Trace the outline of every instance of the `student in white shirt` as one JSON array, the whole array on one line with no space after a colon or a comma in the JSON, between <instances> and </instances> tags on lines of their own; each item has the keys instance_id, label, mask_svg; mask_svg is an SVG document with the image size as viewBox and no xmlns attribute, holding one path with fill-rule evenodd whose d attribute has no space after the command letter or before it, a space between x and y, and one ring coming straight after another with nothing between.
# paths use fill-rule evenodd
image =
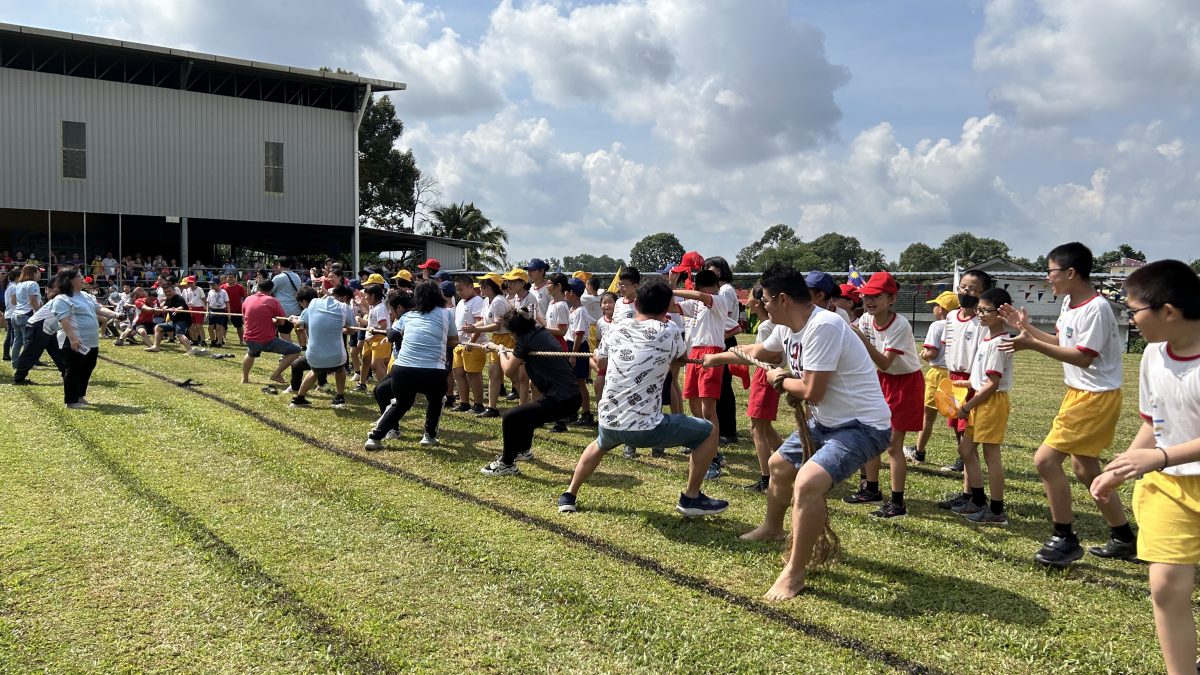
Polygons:
<instances>
[{"instance_id":1,"label":"student in white shirt","mask_svg":"<svg viewBox=\"0 0 1200 675\"><path fill-rule=\"evenodd\" d=\"M1057 246L1047 254L1048 278L1055 296L1065 296L1054 336L1031 325L1027 311L1004 307L1004 318L1021 333L1010 340L1011 348L1032 350L1062 362L1067 392L1048 434L1033 458L1048 498L1053 528L1051 536L1033 558L1041 565L1062 568L1083 557L1083 550L1073 529L1074 516L1070 485L1062 465L1070 457L1075 477L1087 487L1101 472L1099 454L1112 443L1120 413L1123 368L1122 350L1112 306L1091 286L1092 252L1082 243L1074 242ZM1089 547L1088 552L1098 557L1135 561L1137 557L1136 540L1118 496L1097 504L1110 529L1110 539L1102 546Z\"/></svg>"},{"instance_id":2,"label":"student in white shirt","mask_svg":"<svg viewBox=\"0 0 1200 675\"><path fill-rule=\"evenodd\" d=\"M633 317L635 313L635 300L638 288L641 282L639 269L632 267L626 267L621 270L618 276L618 288L617 293L618 297L614 307L613 320L617 322Z\"/></svg>"},{"instance_id":3,"label":"student in white shirt","mask_svg":"<svg viewBox=\"0 0 1200 675\"><path fill-rule=\"evenodd\" d=\"M1129 319L1149 343L1141 360L1139 383L1139 412L1143 422L1127 450L1114 458L1091 486L1091 494L1103 504L1113 498L1115 487L1128 480L1137 479L1131 502L1139 523L1137 557L1149 563L1149 582L1158 639L1168 673L1191 673L1197 658L1196 626L1192 606L1196 565L1200 560L1200 280L1190 266L1178 260L1161 260L1135 270L1125 282Z\"/></svg>"},{"instance_id":4,"label":"student in white shirt","mask_svg":"<svg viewBox=\"0 0 1200 675\"><path fill-rule=\"evenodd\" d=\"M204 346L204 333L203 326L206 313L206 293L198 287L195 276L187 276L179 281L179 293L189 308L191 321L188 334L192 342L199 346Z\"/></svg>"},{"instance_id":5,"label":"student in white shirt","mask_svg":"<svg viewBox=\"0 0 1200 675\"><path fill-rule=\"evenodd\" d=\"M206 297L209 313L209 336L213 347L223 347L229 318L223 314L229 313L229 297L228 292L215 283L210 288Z\"/></svg>"},{"instance_id":6,"label":"student in white shirt","mask_svg":"<svg viewBox=\"0 0 1200 675\"><path fill-rule=\"evenodd\" d=\"M930 324L923 342L920 357L930 365L925 371L924 414L924 421L915 446L906 446L904 452L906 459L915 464L925 463L927 445L938 417L938 411L934 395L947 376L944 333L948 312L958 309L958 299L956 294L950 291L944 291L933 300L927 301L931 306L935 320Z\"/></svg>"},{"instance_id":7,"label":"student in white shirt","mask_svg":"<svg viewBox=\"0 0 1200 675\"><path fill-rule=\"evenodd\" d=\"M584 353L589 351L588 335L592 325L588 311L581 303L581 298L585 292L585 283L577 278L571 278L568 282L568 289L565 295L566 302L570 309L567 347L569 351ZM576 376L581 398L581 414L573 426L592 427L597 424L590 410L590 393L588 387L588 381L591 371L591 357L574 357L573 368Z\"/></svg>"},{"instance_id":8,"label":"student in white shirt","mask_svg":"<svg viewBox=\"0 0 1200 675\"><path fill-rule=\"evenodd\" d=\"M536 320L538 312L537 297L529 292L529 274L524 268L516 267L501 276L507 285L509 293L507 297L511 306L514 311L527 310ZM517 400L519 404L525 404L532 401L532 391L526 370L523 365L515 370L515 374L509 377L518 396Z\"/></svg>"},{"instance_id":9,"label":"student in white shirt","mask_svg":"<svg viewBox=\"0 0 1200 675\"><path fill-rule=\"evenodd\" d=\"M356 317L359 326L381 332L364 332L362 339L362 357L358 380L355 390L360 393L367 391L367 381L373 373L377 384L387 377L388 362L391 354L391 344L386 337L386 331L390 324L390 315L385 299L385 291L382 285L372 283L365 287L363 293L368 309L364 317Z\"/></svg>"},{"instance_id":10,"label":"student in white shirt","mask_svg":"<svg viewBox=\"0 0 1200 675\"><path fill-rule=\"evenodd\" d=\"M692 347L688 355L689 360L701 360L709 354L718 354L725 351L726 322L730 307L729 297L719 292L720 282L717 274L705 268L696 274L694 282L696 290L676 289L675 296L684 300L680 305L681 313L694 319L694 324L688 337ZM688 401L692 415L706 419L719 429L718 412L718 402L722 393L723 373L727 372L727 366L705 367L689 362L685 372L683 395ZM709 479L718 477L724 463L722 453L718 452L707 475Z\"/></svg>"},{"instance_id":11,"label":"student in white shirt","mask_svg":"<svg viewBox=\"0 0 1200 675\"><path fill-rule=\"evenodd\" d=\"M467 412L479 415L486 412L483 397L483 370L487 360L487 351L479 347L467 347L466 343L480 346L484 341L481 334L463 331L482 323L488 302L476 292L473 278L464 275L456 278L454 284L456 294L459 299L454 310L455 325L462 337L461 342L454 349L452 365L455 384L461 398L459 404L450 410L454 412Z\"/></svg>"},{"instance_id":12,"label":"student in white shirt","mask_svg":"<svg viewBox=\"0 0 1200 675\"><path fill-rule=\"evenodd\" d=\"M958 290L959 309L949 312L943 331L947 376L955 385L955 399L961 402L969 399L974 393L969 386L969 372L983 332L976 310L979 297L983 292L993 287L994 281L990 275L980 270L972 269L962 273ZM951 465L943 467L945 471L953 473L963 472L962 454L978 452L977 446L969 442L964 435L968 423L967 419L951 418L947 424L955 431L960 457ZM951 510L970 500L970 492L964 475L962 493L948 498L938 503L939 508Z\"/></svg>"},{"instance_id":13,"label":"student in white shirt","mask_svg":"<svg viewBox=\"0 0 1200 675\"><path fill-rule=\"evenodd\" d=\"M736 290L732 285L733 277L731 268L723 257L715 256L704 260L704 269L711 271L717 275L720 286L718 292L725 300L723 346L728 348L737 345L736 335L742 332L740 321L742 307ZM722 368L720 396L717 401L717 416L721 445L733 444L738 441L736 403L732 386L733 373L729 367ZM744 365L738 365L744 372Z\"/></svg>"},{"instance_id":14,"label":"student in white shirt","mask_svg":"<svg viewBox=\"0 0 1200 675\"><path fill-rule=\"evenodd\" d=\"M485 302L483 317L481 322L473 326L465 326L460 329L460 334L472 337L477 334L490 334L488 341L501 347L510 349L515 346L515 340L506 325L505 318L512 310L512 306L500 289L504 281L502 275L495 273L489 273L478 277L479 291ZM487 405L483 412L476 414L482 418L499 417L498 402L504 376L498 352L488 353L488 380ZM514 392L518 384L514 381Z\"/></svg>"},{"instance_id":15,"label":"student in white shirt","mask_svg":"<svg viewBox=\"0 0 1200 675\"><path fill-rule=\"evenodd\" d=\"M614 324L613 316L616 300L616 295L610 292L606 292L601 295L600 303L602 315L600 319L596 322L597 346L602 342L605 336L611 329ZM595 399L599 402L602 398L606 373L605 369L599 367L594 382L594 389Z\"/></svg>"}]
</instances>

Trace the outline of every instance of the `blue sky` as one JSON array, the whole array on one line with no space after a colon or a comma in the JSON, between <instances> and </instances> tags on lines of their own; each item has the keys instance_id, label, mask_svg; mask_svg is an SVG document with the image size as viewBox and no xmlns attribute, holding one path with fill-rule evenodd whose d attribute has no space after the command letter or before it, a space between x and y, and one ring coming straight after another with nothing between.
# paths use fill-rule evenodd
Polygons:
<instances>
[{"instance_id":1,"label":"blue sky","mask_svg":"<svg viewBox=\"0 0 1200 675\"><path fill-rule=\"evenodd\" d=\"M513 259L593 252L625 257L637 238L657 231L675 231L687 248L731 257L770 225L783 221L807 239L836 230L895 257L911 241L935 243L960 229L1007 240L1017 254L1033 257L1066 238L1080 238L1100 251L1127 240L1153 256L1200 257L1195 225L1200 212L1200 164L1191 149L1197 138L1192 102L1200 99L1200 5L1190 0L1092 0L953 0L785 2L781 0L627 0L617 3L522 0L426 3L391 0L233 2L229 0L52 0L41 4L0 0L0 21L115 37L302 66L334 65L410 84L395 100L408 131L401 144L414 150L422 171L438 179L442 199L473 201L510 233Z\"/></svg>"}]
</instances>

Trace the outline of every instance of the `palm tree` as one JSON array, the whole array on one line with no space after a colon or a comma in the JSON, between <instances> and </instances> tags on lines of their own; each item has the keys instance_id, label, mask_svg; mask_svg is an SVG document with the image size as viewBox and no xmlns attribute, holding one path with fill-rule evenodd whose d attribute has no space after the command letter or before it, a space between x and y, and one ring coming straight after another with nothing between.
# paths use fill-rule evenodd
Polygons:
<instances>
[{"instance_id":1,"label":"palm tree","mask_svg":"<svg viewBox=\"0 0 1200 675\"><path fill-rule=\"evenodd\" d=\"M429 224L431 233L435 236L479 242L479 246L466 249L466 265L468 269L477 271L499 269L506 259L507 234L504 229L494 225L473 203L441 205L431 210Z\"/></svg>"}]
</instances>

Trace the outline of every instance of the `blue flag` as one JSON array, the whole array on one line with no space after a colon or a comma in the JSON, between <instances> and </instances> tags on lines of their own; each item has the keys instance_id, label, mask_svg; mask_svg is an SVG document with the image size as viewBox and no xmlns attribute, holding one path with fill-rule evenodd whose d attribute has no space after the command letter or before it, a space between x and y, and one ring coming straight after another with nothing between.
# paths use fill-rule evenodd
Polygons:
<instances>
[{"instance_id":1,"label":"blue flag","mask_svg":"<svg viewBox=\"0 0 1200 675\"><path fill-rule=\"evenodd\" d=\"M848 279L849 283L857 288L864 286L864 281L852 261L849 262Z\"/></svg>"}]
</instances>

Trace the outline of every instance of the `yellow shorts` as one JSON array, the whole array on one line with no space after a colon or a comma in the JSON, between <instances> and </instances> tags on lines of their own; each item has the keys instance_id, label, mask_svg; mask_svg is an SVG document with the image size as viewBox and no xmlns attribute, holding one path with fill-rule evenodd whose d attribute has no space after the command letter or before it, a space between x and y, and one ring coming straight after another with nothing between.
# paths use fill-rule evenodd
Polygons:
<instances>
[{"instance_id":1,"label":"yellow shorts","mask_svg":"<svg viewBox=\"0 0 1200 675\"><path fill-rule=\"evenodd\" d=\"M493 333L491 336L491 342L500 346L511 349L515 347L516 342L514 336L510 333ZM491 362L499 363L500 354L491 351L489 354Z\"/></svg>"},{"instance_id":2,"label":"yellow shorts","mask_svg":"<svg viewBox=\"0 0 1200 675\"><path fill-rule=\"evenodd\" d=\"M972 429L972 439L974 443L989 444L999 444L1003 442L1011 409L1008 392L996 392L981 405L972 409L969 414L968 427Z\"/></svg>"},{"instance_id":3,"label":"yellow shorts","mask_svg":"<svg viewBox=\"0 0 1200 675\"><path fill-rule=\"evenodd\" d=\"M1087 457L1097 457L1113 442L1122 402L1122 395L1120 389L1097 393L1068 388L1052 427L1043 444L1065 454Z\"/></svg>"},{"instance_id":4,"label":"yellow shorts","mask_svg":"<svg viewBox=\"0 0 1200 675\"><path fill-rule=\"evenodd\" d=\"M385 336L379 335L375 335L368 338L364 344L363 353L370 355L373 360L385 360L391 357L392 345Z\"/></svg>"},{"instance_id":5,"label":"yellow shorts","mask_svg":"<svg viewBox=\"0 0 1200 675\"><path fill-rule=\"evenodd\" d=\"M457 369L461 368L468 373L482 373L486 361L487 351L479 348L468 348L462 345L457 345L453 352L453 359L452 368Z\"/></svg>"},{"instance_id":6,"label":"yellow shorts","mask_svg":"<svg viewBox=\"0 0 1200 675\"><path fill-rule=\"evenodd\" d=\"M1137 545L1138 557L1146 562L1193 565L1200 561L1200 476L1177 476L1151 471L1135 484L1132 507L1139 526Z\"/></svg>"},{"instance_id":7,"label":"yellow shorts","mask_svg":"<svg viewBox=\"0 0 1200 675\"><path fill-rule=\"evenodd\" d=\"M599 342L598 336L597 325L594 323L590 325L588 335L588 340L590 351L595 352Z\"/></svg>"},{"instance_id":8,"label":"yellow shorts","mask_svg":"<svg viewBox=\"0 0 1200 675\"><path fill-rule=\"evenodd\" d=\"M924 404L926 408L938 409L933 395L938 389L940 382L948 377L947 369L938 367L929 367L925 373L925 381Z\"/></svg>"}]
</instances>

